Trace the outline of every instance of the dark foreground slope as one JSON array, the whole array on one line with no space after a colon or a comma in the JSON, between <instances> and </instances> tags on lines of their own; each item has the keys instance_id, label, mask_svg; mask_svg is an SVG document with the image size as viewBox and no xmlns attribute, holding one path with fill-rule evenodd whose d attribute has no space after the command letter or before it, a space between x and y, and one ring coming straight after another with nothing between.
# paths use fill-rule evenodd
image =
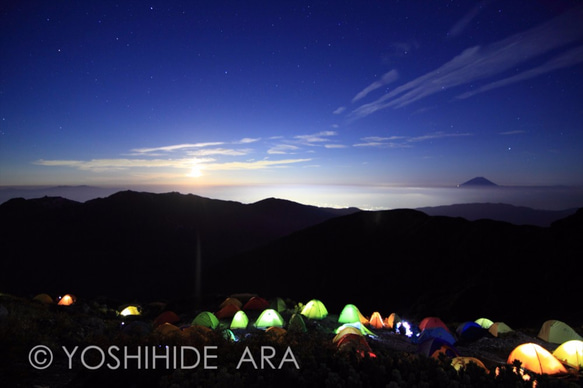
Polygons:
<instances>
[{"instance_id":1,"label":"dark foreground slope","mask_svg":"<svg viewBox=\"0 0 583 388\"><path fill-rule=\"evenodd\" d=\"M0 205L0 247L2 266L0 273L1 291L25 295L42 292L57 293L71 292L88 296L103 295L124 298L153 298L174 297L178 294L193 295L195 274L195 257L199 251L204 265L261 245L280 237L337 216L351 213L358 209L331 209L314 207L277 199L267 199L250 205L176 193L156 194L125 191L108 197L81 203L53 197L29 200L14 199Z\"/></svg>"},{"instance_id":2,"label":"dark foreground slope","mask_svg":"<svg viewBox=\"0 0 583 388\"><path fill-rule=\"evenodd\" d=\"M215 291L227 292L245 290L267 295L288 295L298 300L323 299L336 310L347 303L356 303L366 311L394 311L418 316L437 315L449 320L486 316L493 319L527 324L526 320L580 318L580 310L574 307L580 297L579 291L581 275L579 263L583 253L583 211L554 224L549 228L515 225L491 220L469 221L460 218L432 217L413 209L375 212L362 212L334 219L284 238L270 245L236 257L230 262L234 272L223 272L211 282Z\"/></svg>"}]
</instances>

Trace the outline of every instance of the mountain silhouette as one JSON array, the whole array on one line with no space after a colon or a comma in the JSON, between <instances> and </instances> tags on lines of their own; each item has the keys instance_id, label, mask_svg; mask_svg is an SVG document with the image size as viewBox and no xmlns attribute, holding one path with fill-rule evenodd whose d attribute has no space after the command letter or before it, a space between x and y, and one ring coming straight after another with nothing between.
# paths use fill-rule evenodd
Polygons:
<instances>
[{"instance_id":1,"label":"mountain silhouette","mask_svg":"<svg viewBox=\"0 0 583 388\"><path fill-rule=\"evenodd\" d=\"M408 316L438 315L452 321L472 316L486 316L519 324L555 316L578 319L568 296L578 296L580 275L575 269L583 251L583 245L578 235L583 225L583 210L546 228L531 226L519 226L491 220L470 221L462 219L427 215L417 210L403 210L361 212L333 219L285 237L269 245L232 258L228 264L237 269L236 274L224 273L208 284L215 286L213 291L233 292L242 290L267 295L286 295L302 300L321 299L334 310L340 310L345 303L355 303L364 311L383 311L385 315L394 312Z\"/></svg>"},{"instance_id":2,"label":"mountain silhouette","mask_svg":"<svg viewBox=\"0 0 583 388\"><path fill-rule=\"evenodd\" d=\"M192 298L195 288L197 251L202 259L202 288L205 298L213 303L233 293L255 293L267 297L280 296L304 302L314 297L323 300L331 310L339 310L347 303L354 303L365 311L395 312L410 316L435 314L451 321L472 316L485 316L518 324L522 321L553 318L568 320L580 312L572 307L579 294L580 275L576 269L583 254L583 209L544 227L521 225L487 219L472 221L458 217L432 216L417 210L405 209L378 211L322 208L271 198L250 205L176 193L157 194L126 191L82 203L56 197L33 199L12 199L0 205L0 247L3 269L0 273L1 292L32 296L42 292L56 295L70 293L87 297L105 296L123 301Z\"/></svg>"},{"instance_id":3,"label":"mountain silhouette","mask_svg":"<svg viewBox=\"0 0 583 388\"><path fill-rule=\"evenodd\" d=\"M498 185L483 177L476 177L463 183L457 186L460 187L497 187Z\"/></svg>"},{"instance_id":4,"label":"mountain silhouette","mask_svg":"<svg viewBox=\"0 0 583 388\"><path fill-rule=\"evenodd\" d=\"M272 198L252 204L244 204L176 193L157 194L128 191L123 191L110 196L81 203L57 197L47 197L29 200L11 199L0 206L1 232L3 237L0 243L5 271L1 271L0 280L4 292L73 292L68 290L77 289L79 294L113 294L123 297L165 297L182 293L189 294L194 288L194 259L199 243L204 265L219 262L225 258L334 217L355 212L359 209L333 209L302 205Z\"/></svg>"}]
</instances>

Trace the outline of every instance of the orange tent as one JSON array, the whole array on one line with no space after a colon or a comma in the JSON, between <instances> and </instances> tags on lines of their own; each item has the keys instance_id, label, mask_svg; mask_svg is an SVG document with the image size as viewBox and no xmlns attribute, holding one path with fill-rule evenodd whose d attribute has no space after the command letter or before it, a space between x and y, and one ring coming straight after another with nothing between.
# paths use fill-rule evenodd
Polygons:
<instances>
[{"instance_id":1,"label":"orange tent","mask_svg":"<svg viewBox=\"0 0 583 388\"><path fill-rule=\"evenodd\" d=\"M75 303L76 301L76 297L70 294L67 294L59 298L58 305L67 306L69 306Z\"/></svg>"},{"instance_id":2,"label":"orange tent","mask_svg":"<svg viewBox=\"0 0 583 388\"><path fill-rule=\"evenodd\" d=\"M549 375L567 373L565 366L547 350L538 344L530 343L525 343L515 348L508 357L507 363L512 364L516 361L520 361L522 367L532 372L540 374L547 374Z\"/></svg>"},{"instance_id":3,"label":"orange tent","mask_svg":"<svg viewBox=\"0 0 583 388\"><path fill-rule=\"evenodd\" d=\"M385 327L383 319L379 312L373 312L369 321L370 326L371 326L377 329L382 329Z\"/></svg>"}]
</instances>

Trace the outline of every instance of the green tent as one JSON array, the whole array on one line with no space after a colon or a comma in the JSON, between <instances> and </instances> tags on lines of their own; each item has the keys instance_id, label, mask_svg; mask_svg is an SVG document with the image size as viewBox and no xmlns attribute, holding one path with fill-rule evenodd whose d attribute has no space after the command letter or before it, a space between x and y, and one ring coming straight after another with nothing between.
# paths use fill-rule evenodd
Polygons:
<instances>
[{"instance_id":1,"label":"green tent","mask_svg":"<svg viewBox=\"0 0 583 388\"><path fill-rule=\"evenodd\" d=\"M248 317L244 311L242 310L238 310L233 317L230 325L230 329L246 329L249 321Z\"/></svg>"},{"instance_id":2,"label":"green tent","mask_svg":"<svg viewBox=\"0 0 583 388\"><path fill-rule=\"evenodd\" d=\"M219 321L217 317L212 313L208 311L204 311L200 313L193 319L193 320L191 324L193 325L197 325L210 328L213 329L217 328L219 325Z\"/></svg>"},{"instance_id":3,"label":"green tent","mask_svg":"<svg viewBox=\"0 0 583 388\"><path fill-rule=\"evenodd\" d=\"M550 343L561 344L568 341L573 340L583 340L583 338L571 327L567 324L561 321L557 320L546 320L543 324L538 334L539 338Z\"/></svg>"},{"instance_id":4,"label":"green tent","mask_svg":"<svg viewBox=\"0 0 583 388\"><path fill-rule=\"evenodd\" d=\"M282 317L276 310L272 309L265 309L260 315L255 323L256 328L264 329L270 327L283 327L284 321Z\"/></svg>"},{"instance_id":5,"label":"green tent","mask_svg":"<svg viewBox=\"0 0 583 388\"><path fill-rule=\"evenodd\" d=\"M338 322L343 323L351 323L360 322L360 318L361 314L359 310L355 305L351 304L347 304L343 309L340 314L338 320Z\"/></svg>"},{"instance_id":6,"label":"green tent","mask_svg":"<svg viewBox=\"0 0 583 388\"><path fill-rule=\"evenodd\" d=\"M487 329L488 329L492 326L494 322L491 320L487 318L480 318L476 320L475 323L479 324L482 328Z\"/></svg>"},{"instance_id":7,"label":"green tent","mask_svg":"<svg viewBox=\"0 0 583 388\"><path fill-rule=\"evenodd\" d=\"M296 314L294 313L289 320L288 329L289 332L294 332L303 333L307 332L307 329L304 320L300 314Z\"/></svg>"},{"instance_id":8,"label":"green tent","mask_svg":"<svg viewBox=\"0 0 583 388\"><path fill-rule=\"evenodd\" d=\"M320 320L325 318L329 314L325 306L321 301L316 299L312 299L305 305L301 312L302 315L310 319Z\"/></svg>"}]
</instances>

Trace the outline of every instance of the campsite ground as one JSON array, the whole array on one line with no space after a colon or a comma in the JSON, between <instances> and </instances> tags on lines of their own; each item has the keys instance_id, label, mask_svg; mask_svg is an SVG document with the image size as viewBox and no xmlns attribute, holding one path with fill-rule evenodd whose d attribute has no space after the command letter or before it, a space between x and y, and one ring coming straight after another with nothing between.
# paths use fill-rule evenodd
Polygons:
<instances>
[{"instance_id":1,"label":"campsite ground","mask_svg":"<svg viewBox=\"0 0 583 388\"><path fill-rule=\"evenodd\" d=\"M334 331L339 325L337 315L332 314L322 320L305 320L307 332L283 332L278 334L254 328L238 333L238 342L226 337L221 330L196 330L185 336L186 329L197 313L194 309L180 311L180 321L175 324L182 327L182 331L164 334L152 329L153 318L169 306L160 303L145 305L141 316L118 316L119 306L112 306L103 301L79 301L71 306L48 305L20 297L0 295L0 322L1 358L0 374L5 382L14 387L39 387L126 386L149 387L216 386L234 387L243 386L352 386L386 387L415 386L533 386L512 372L506 361L511 351L521 343L534 342L551 351L557 346L536 338L537 328L518 329L501 337L487 337L454 345L460 355L477 358L485 364L490 373L475 367L459 372L452 368L448 357L432 358L419 354L419 345L400 333L387 329L373 330L376 336L365 338L374 355L359 356L357 345L342 350L333 343ZM116 368L115 358L108 351L113 347L133 349L192 346L201 349L202 359L196 368L153 368L145 365L130 367L137 361L131 358L129 368ZM560 378L538 377L538 386L582 386L581 374L574 373ZM49 368L39 369L32 364L46 359L43 354L31 358L32 349L39 345L45 345L55 355ZM266 349L275 354L262 368L260 357ZM249 312L250 328L259 312ZM288 320L294 308L281 313ZM204 359L203 349L209 348L209 359ZM450 327L455 331L455 323L448 323ZM498 366L500 375L494 375ZM101 353L97 348L109 350Z\"/></svg>"}]
</instances>

